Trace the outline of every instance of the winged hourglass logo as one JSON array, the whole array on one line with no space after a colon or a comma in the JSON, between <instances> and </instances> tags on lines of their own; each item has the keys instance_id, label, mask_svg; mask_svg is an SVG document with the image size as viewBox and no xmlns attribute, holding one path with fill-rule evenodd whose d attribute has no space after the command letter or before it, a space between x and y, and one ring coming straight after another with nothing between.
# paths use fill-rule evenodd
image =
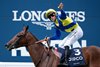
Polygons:
<instances>
[{"instance_id":1,"label":"winged hourglass logo","mask_svg":"<svg viewBox=\"0 0 100 67\"><path fill-rule=\"evenodd\" d=\"M55 27L54 26L53 22L31 22L34 24L39 25L45 27L46 27L47 30L51 30L53 28L51 27Z\"/></svg>"}]
</instances>

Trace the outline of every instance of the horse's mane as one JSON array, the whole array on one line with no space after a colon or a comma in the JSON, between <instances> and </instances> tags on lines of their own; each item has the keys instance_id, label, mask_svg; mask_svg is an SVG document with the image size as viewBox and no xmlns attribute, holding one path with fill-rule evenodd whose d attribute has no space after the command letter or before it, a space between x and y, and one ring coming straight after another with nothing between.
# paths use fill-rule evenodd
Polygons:
<instances>
[{"instance_id":1,"label":"horse's mane","mask_svg":"<svg viewBox=\"0 0 100 67\"><path fill-rule=\"evenodd\" d=\"M30 32L27 33L31 34L38 42L38 40L35 35L34 35Z\"/></svg>"},{"instance_id":2,"label":"horse's mane","mask_svg":"<svg viewBox=\"0 0 100 67\"><path fill-rule=\"evenodd\" d=\"M35 41L39 41L39 39L37 39L37 37L33 34L31 32L27 32L35 39L37 40ZM43 46L45 46L41 43L38 44Z\"/></svg>"}]
</instances>

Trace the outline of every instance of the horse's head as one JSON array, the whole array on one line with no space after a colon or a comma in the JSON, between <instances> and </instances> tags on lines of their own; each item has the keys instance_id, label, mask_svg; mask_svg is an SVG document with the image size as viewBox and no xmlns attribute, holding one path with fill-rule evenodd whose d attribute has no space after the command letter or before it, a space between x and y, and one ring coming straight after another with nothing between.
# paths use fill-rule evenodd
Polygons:
<instances>
[{"instance_id":1,"label":"horse's head","mask_svg":"<svg viewBox=\"0 0 100 67\"><path fill-rule=\"evenodd\" d=\"M28 43L27 40L27 36L26 38L28 31L27 33L28 27L29 26L25 26L24 28L23 26L23 30L15 35L5 46L8 50L12 50L12 49L24 46Z\"/></svg>"}]
</instances>

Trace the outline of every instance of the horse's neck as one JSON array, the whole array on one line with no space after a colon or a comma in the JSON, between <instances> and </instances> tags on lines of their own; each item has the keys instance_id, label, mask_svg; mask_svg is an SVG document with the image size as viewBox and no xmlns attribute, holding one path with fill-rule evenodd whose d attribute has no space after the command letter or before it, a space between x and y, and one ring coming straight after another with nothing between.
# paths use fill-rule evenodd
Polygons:
<instances>
[{"instance_id":1,"label":"horse's neck","mask_svg":"<svg viewBox=\"0 0 100 67\"><path fill-rule=\"evenodd\" d=\"M30 55L32 59L32 61L36 64L39 62L44 51L42 46L39 46L36 44L32 45L31 45L27 47Z\"/></svg>"},{"instance_id":2,"label":"horse's neck","mask_svg":"<svg viewBox=\"0 0 100 67\"><path fill-rule=\"evenodd\" d=\"M33 43L37 41L36 40L34 37L32 39L34 40L30 40L34 42L30 42L29 46L27 46L28 50L33 62L34 62L36 66L37 64L40 60L42 55L43 55L44 49L43 45L39 44L37 44Z\"/></svg>"}]
</instances>

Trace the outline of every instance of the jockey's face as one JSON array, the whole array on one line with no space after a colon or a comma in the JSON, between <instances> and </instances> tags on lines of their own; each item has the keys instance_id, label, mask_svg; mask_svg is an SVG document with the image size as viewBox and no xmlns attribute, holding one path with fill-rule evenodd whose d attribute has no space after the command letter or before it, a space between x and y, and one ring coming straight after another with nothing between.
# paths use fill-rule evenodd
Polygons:
<instances>
[{"instance_id":1,"label":"jockey's face","mask_svg":"<svg viewBox=\"0 0 100 67\"><path fill-rule=\"evenodd\" d=\"M56 20L56 16L55 13L53 13L49 15L48 18L52 21L54 22Z\"/></svg>"},{"instance_id":2,"label":"jockey's face","mask_svg":"<svg viewBox=\"0 0 100 67\"><path fill-rule=\"evenodd\" d=\"M56 22L56 16L51 16L50 20L54 22L55 20Z\"/></svg>"}]
</instances>

